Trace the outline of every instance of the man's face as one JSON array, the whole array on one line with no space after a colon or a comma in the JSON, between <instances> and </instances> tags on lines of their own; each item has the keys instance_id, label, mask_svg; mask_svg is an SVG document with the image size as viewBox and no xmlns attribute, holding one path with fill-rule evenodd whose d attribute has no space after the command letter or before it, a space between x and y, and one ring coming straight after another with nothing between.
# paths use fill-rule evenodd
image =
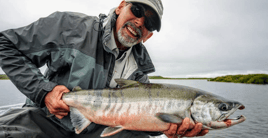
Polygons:
<instances>
[{"instance_id":1,"label":"man's face","mask_svg":"<svg viewBox=\"0 0 268 138\"><path fill-rule=\"evenodd\" d=\"M125 1L122 1L118 8L116 10L116 14L119 15L116 22L116 36L118 40L122 45L126 47L130 47L139 43L142 41L144 42L150 38L153 34L153 33L147 30L144 25L145 17L138 18L132 13L131 8L132 4L126 4ZM145 11L145 14L150 14L150 11Z\"/></svg>"}]
</instances>

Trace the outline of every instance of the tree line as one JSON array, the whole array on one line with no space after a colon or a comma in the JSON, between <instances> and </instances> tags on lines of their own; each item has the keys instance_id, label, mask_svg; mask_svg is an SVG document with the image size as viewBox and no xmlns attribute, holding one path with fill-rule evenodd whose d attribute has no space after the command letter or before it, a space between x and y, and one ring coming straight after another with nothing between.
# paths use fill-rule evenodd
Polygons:
<instances>
[{"instance_id":1,"label":"tree line","mask_svg":"<svg viewBox=\"0 0 268 138\"><path fill-rule=\"evenodd\" d=\"M218 77L210 79L209 80L209 81L224 82L242 83L253 84L268 84L268 75L266 74L250 74L246 75L230 75Z\"/></svg>"},{"instance_id":2,"label":"tree line","mask_svg":"<svg viewBox=\"0 0 268 138\"><path fill-rule=\"evenodd\" d=\"M8 75L2 74L0 74L0 79L10 79L6 76Z\"/></svg>"}]
</instances>

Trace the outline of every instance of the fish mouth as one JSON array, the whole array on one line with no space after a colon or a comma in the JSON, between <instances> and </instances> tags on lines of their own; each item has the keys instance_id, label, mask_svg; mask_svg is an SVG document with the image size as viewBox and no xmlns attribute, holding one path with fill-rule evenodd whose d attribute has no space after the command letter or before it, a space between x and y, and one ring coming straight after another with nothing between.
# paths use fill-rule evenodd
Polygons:
<instances>
[{"instance_id":1,"label":"fish mouth","mask_svg":"<svg viewBox=\"0 0 268 138\"><path fill-rule=\"evenodd\" d=\"M226 112L222 112L222 115L217 119L215 120L220 121L224 121L238 109L242 110L246 107L243 105L237 105L237 106L231 109L230 111Z\"/></svg>"},{"instance_id":2,"label":"fish mouth","mask_svg":"<svg viewBox=\"0 0 268 138\"><path fill-rule=\"evenodd\" d=\"M202 126L206 129L216 129L225 128L241 123L245 121L246 119L246 117L242 115L234 119L226 119L222 121L215 121L211 122L206 126Z\"/></svg>"},{"instance_id":3,"label":"fish mouth","mask_svg":"<svg viewBox=\"0 0 268 138\"><path fill-rule=\"evenodd\" d=\"M238 118L228 119L226 119L222 122L228 123L232 123L229 125L234 125L240 123L241 123L246 120L246 117L242 115L240 116L236 117Z\"/></svg>"},{"instance_id":4,"label":"fish mouth","mask_svg":"<svg viewBox=\"0 0 268 138\"><path fill-rule=\"evenodd\" d=\"M218 121L214 121L210 122L207 126L204 126L204 128L209 129L215 129L226 128L243 122L247 119L246 118L244 115L239 116L235 118L227 118L231 115L238 109L242 110L246 107L244 105L240 105L235 108L234 108L226 114L221 114L223 115L216 120Z\"/></svg>"}]
</instances>

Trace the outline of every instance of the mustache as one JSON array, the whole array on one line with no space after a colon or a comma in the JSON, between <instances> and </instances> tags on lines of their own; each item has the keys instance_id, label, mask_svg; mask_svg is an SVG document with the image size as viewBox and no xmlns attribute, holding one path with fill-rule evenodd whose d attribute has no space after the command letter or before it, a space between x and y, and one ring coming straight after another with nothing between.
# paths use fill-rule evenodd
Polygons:
<instances>
[{"instance_id":1,"label":"mustache","mask_svg":"<svg viewBox=\"0 0 268 138\"><path fill-rule=\"evenodd\" d=\"M142 31L138 28L132 23L128 21L128 22L125 23L123 27L123 28L127 26L131 26L135 31L138 35L138 38L140 38L144 35L142 35Z\"/></svg>"}]
</instances>

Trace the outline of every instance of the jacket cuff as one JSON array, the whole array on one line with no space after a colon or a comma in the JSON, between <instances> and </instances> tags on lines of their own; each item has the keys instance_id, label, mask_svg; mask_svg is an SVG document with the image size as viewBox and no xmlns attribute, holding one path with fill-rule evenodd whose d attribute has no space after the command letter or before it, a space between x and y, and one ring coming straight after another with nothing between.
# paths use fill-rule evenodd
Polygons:
<instances>
[{"instance_id":1,"label":"jacket cuff","mask_svg":"<svg viewBox=\"0 0 268 138\"><path fill-rule=\"evenodd\" d=\"M45 107L45 103L44 102L45 96L46 96L48 92L52 91L53 89L57 84L53 82L48 82L48 84L47 82L39 92L35 100L35 104L36 102L39 106L41 108Z\"/></svg>"}]
</instances>

